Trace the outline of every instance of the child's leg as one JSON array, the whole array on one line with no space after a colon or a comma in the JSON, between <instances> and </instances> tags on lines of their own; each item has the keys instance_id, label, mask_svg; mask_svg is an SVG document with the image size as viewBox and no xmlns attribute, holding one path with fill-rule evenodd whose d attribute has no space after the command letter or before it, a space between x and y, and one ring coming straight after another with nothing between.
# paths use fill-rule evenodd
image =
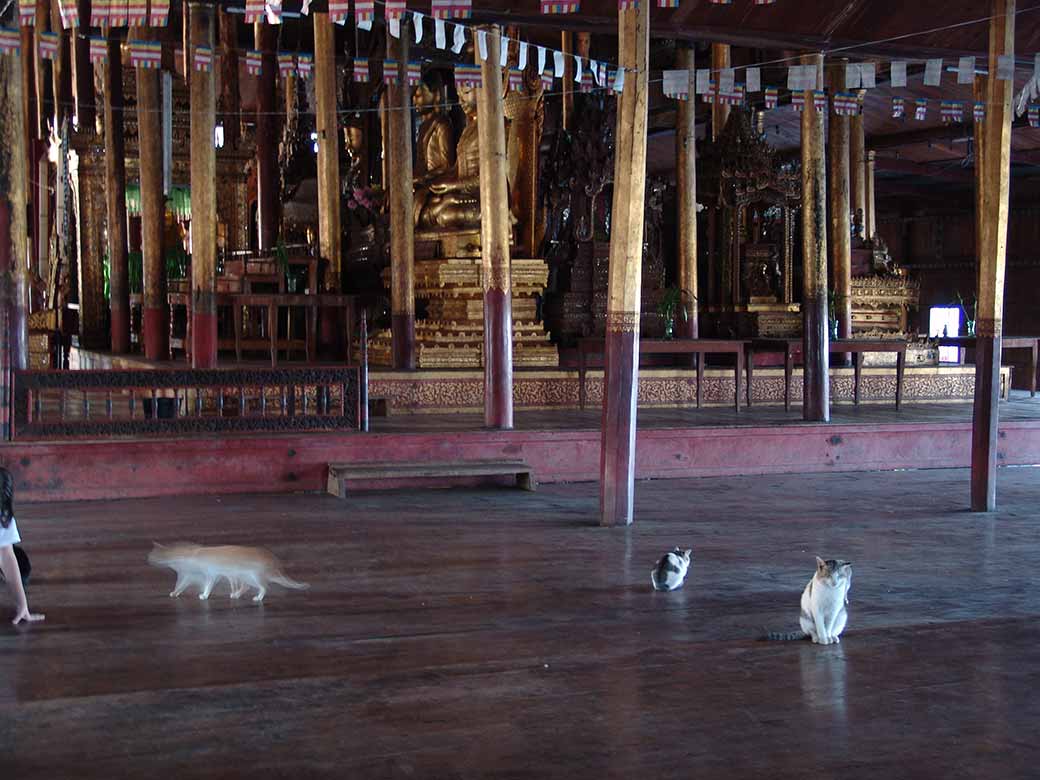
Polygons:
<instances>
[{"instance_id":1,"label":"child's leg","mask_svg":"<svg viewBox=\"0 0 1040 780\"><path fill-rule=\"evenodd\" d=\"M0 571L2 571L8 587L14 599L16 607L16 614L13 622L16 624L24 620L30 622L43 620L44 616L30 613L28 607L17 560L14 553L12 544L0 548Z\"/></svg>"}]
</instances>

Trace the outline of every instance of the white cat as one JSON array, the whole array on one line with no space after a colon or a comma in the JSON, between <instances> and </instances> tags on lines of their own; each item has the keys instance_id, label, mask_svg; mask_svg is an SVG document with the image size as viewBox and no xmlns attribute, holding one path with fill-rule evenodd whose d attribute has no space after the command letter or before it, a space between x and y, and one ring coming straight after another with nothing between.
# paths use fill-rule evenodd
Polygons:
<instances>
[{"instance_id":1,"label":"white cat","mask_svg":"<svg viewBox=\"0 0 1040 780\"><path fill-rule=\"evenodd\" d=\"M257 589L253 602L262 602L270 582L294 589L306 589L309 585L290 579L282 573L280 563L270 552L257 548L230 546L205 547L188 543L165 546L156 543L148 558L152 565L169 567L177 573L177 581L169 597L177 597L192 584L200 589L199 599L207 600L215 584L221 579L227 579L231 590L230 597L237 600L249 587Z\"/></svg>"},{"instance_id":2,"label":"white cat","mask_svg":"<svg viewBox=\"0 0 1040 780\"><path fill-rule=\"evenodd\" d=\"M785 634L768 634L767 639L781 640L802 639L808 636L814 643L827 645L840 642L840 635L846 626L847 618L848 592L851 585L851 562L840 560L824 560L817 557L817 568L815 574L804 589L801 600L800 624L802 631Z\"/></svg>"},{"instance_id":3,"label":"white cat","mask_svg":"<svg viewBox=\"0 0 1040 780\"><path fill-rule=\"evenodd\" d=\"M671 551L665 554L651 572L651 580L654 590L671 591L681 587L687 574L690 563L692 552L691 548L684 551L676 547Z\"/></svg>"}]
</instances>

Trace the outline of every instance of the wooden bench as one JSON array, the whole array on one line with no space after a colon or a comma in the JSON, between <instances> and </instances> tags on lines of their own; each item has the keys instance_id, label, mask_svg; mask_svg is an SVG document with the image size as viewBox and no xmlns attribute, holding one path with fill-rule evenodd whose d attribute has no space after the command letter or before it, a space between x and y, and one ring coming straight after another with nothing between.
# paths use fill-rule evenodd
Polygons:
<instances>
[{"instance_id":1,"label":"wooden bench","mask_svg":"<svg viewBox=\"0 0 1040 780\"><path fill-rule=\"evenodd\" d=\"M329 464L327 484L327 492L340 498L347 498L347 481L373 482L384 480L440 479L492 476L514 476L518 487L533 492L537 487L532 467L519 461L476 460L455 462L393 463L351 463Z\"/></svg>"}]
</instances>

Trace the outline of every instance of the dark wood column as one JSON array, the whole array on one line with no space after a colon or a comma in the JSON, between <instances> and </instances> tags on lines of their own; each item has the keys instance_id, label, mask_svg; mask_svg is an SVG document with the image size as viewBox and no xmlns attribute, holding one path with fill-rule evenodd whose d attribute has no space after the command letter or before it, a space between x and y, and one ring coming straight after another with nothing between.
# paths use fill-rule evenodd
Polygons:
<instances>
[{"instance_id":1,"label":"dark wood column","mask_svg":"<svg viewBox=\"0 0 1040 780\"><path fill-rule=\"evenodd\" d=\"M720 81L720 70L731 67L731 46L727 44L714 43L711 47L712 60L711 65L712 77L716 84L716 98L712 105L712 140L717 139L722 132L729 117L731 106L727 104L723 104L719 98L718 86ZM694 93L690 93L690 99L695 100Z\"/></svg>"},{"instance_id":2,"label":"dark wood column","mask_svg":"<svg viewBox=\"0 0 1040 780\"><path fill-rule=\"evenodd\" d=\"M216 112L215 73L212 68L206 71L192 70L190 80L190 153L192 276L192 364L194 368L211 368L217 366L216 249L216 160L214 140ZM193 1L189 7L192 69L197 48L201 46L214 49L214 6Z\"/></svg>"},{"instance_id":3,"label":"dark wood column","mask_svg":"<svg viewBox=\"0 0 1040 780\"><path fill-rule=\"evenodd\" d=\"M698 338L699 298L697 264L696 141L696 127L695 54L692 48L681 48L678 53L677 68L689 70L689 99L677 102L676 135L677 216L678 228L678 287L683 291L683 305L686 311L686 321L680 323L680 335L691 338Z\"/></svg>"},{"instance_id":4,"label":"dark wood column","mask_svg":"<svg viewBox=\"0 0 1040 780\"><path fill-rule=\"evenodd\" d=\"M850 338L852 333L851 316L851 217L850 194L850 121L848 116L831 113L828 124L828 145L827 152L830 201L831 249L835 312L840 338ZM840 60L828 67L828 84L832 96L843 89L845 82L845 67L848 60Z\"/></svg>"},{"instance_id":5,"label":"dark wood column","mask_svg":"<svg viewBox=\"0 0 1040 780\"><path fill-rule=\"evenodd\" d=\"M862 220L859 224L858 233L859 237L865 239L870 237L866 233L867 203L866 174L866 156L864 118L861 113L850 118L850 192L852 212L853 216L859 215Z\"/></svg>"},{"instance_id":6,"label":"dark wood column","mask_svg":"<svg viewBox=\"0 0 1040 780\"><path fill-rule=\"evenodd\" d=\"M336 61L334 25L330 21L328 13L312 13L313 20L315 64L314 69L316 104L316 128L318 137L317 182L318 186L319 238L321 256L327 259L326 286L329 291L338 293L342 290L341 269L340 190L339 155L339 125L336 112Z\"/></svg>"},{"instance_id":7,"label":"dark wood column","mask_svg":"<svg viewBox=\"0 0 1040 780\"><path fill-rule=\"evenodd\" d=\"M481 210L481 275L484 294L484 327L485 425L490 428L509 429L513 427L510 223L510 213L507 186L507 161L504 116L502 111L503 95L502 69L500 63L501 29L497 26L484 27L488 34L488 60L480 61L479 51L475 55L481 67L482 85L477 91L477 120L479 139L480 167L479 171Z\"/></svg>"},{"instance_id":8,"label":"dark wood column","mask_svg":"<svg viewBox=\"0 0 1040 780\"><path fill-rule=\"evenodd\" d=\"M829 421L829 343L827 301L826 176L824 153L824 115L814 109L813 90L805 90L805 106L801 119L803 284L803 418L808 421ZM802 65L814 65L817 72L815 86L822 89L822 54L802 55Z\"/></svg>"},{"instance_id":9,"label":"dark wood column","mask_svg":"<svg viewBox=\"0 0 1040 780\"><path fill-rule=\"evenodd\" d=\"M1007 239L1013 83L996 78L999 56L1014 56L1015 0L992 0L989 42L989 76L986 80L986 116L984 121L983 142L976 167L979 213L978 304L976 318L976 377L974 401L971 473L971 509L977 512L993 511L996 507L996 479L1003 298Z\"/></svg>"},{"instance_id":10,"label":"dark wood column","mask_svg":"<svg viewBox=\"0 0 1040 780\"><path fill-rule=\"evenodd\" d=\"M400 370L411 370L415 368L414 223L413 204L413 172L411 92L407 79L409 52L409 24L402 22L400 39L387 34L388 55L398 62L398 83L388 87L387 116L389 135L389 195L391 258L391 311L393 367Z\"/></svg>"},{"instance_id":11,"label":"dark wood column","mask_svg":"<svg viewBox=\"0 0 1040 780\"><path fill-rule=\"evenodd\" d=\"M866 216L864 221L867 238L872 239L876 232L877 219L875 195L875 151L866 150L864 164L865 168L864 176L866 195Z\"/></svg>"},{"instance_id":12,"label":"dark wood column","mask_svg":"<svg viewBox=\"0 0 1040 780\"><path fill-rule=\"evenodd\" d=\"M569 131L573 129L574 109L573 101L574 85L574 61L571 56L574 52L574 33L565 30L561 32L561 50L564 54L564 74L560 82L561 98L561 122L563 129ZM554 68L552 61L553 54L551 50L548 54L550 68Z\"/></svg>"},{"instance_id":13,"label":"dark wood column","mask_svg":"<svg viewBox=\"0 0 1040 780\"><path fill-rule=\"evenodd\" d=\"M89 40L87 35L74 34L72 38L73 53L72 60L74 96L79 127L89 131L93 130L95 123L95 112L94 67L89 58ZM80 26L75 30L79 32L89 24L91 1L87 0L76 0L79 14Z\"/></svg>"},{"instance_id":14,"label":"dark wood column","mask_svg":"<svg viewBox=\"0 0 1040 780\"><path fill-rule=\"evenodd\" d=\"M167 296L167 278L164 254L165 201L163 186L161 70L149 68L136 68L137 106L141 208L141 229L143 265L142 336L144 356L150 360L163 360L169 358L169 322Z\"/></svg>"},{"instance_id":15,"label":"dark wood column","mask_svg":"<svg viewBox=\"0 0 1040 780\"><path fill-rule=\"evenodd\" d=\"M279 235L280 215L278 152L279 141L276 117L276 88L278 75L277 50L278 27L257 22L254 26L254 41L256 49L262 53L262 71L257 83L256 148L258 233L259 250L266 252L273 252Z\"/></svg>"},{"instance_id":16,"label":"dark wood column","mask_svg":"<svg viewBox=\"0 0 1040 780\"><path fill-rule=\"evenodd\" d=\"M648 107L649 3L642 2L637 9L619 10L619 66L626 69L623 92L618 98L613 203L606 324L604 393L601 432L600 524L605 526L628 525L633 519L637 395L638 391L639 333Z\"/></svg>"},{"instance_id":17,"label":"dark wood column","mask_svg":"<svg viewBox=\"0 0 1040 780\"><path fill-rule=\"evenodd\" d=\"M121 44L119 38L110 34L108 41L108 55L106 63L102 65L104 76L104 120L108 253L109 261L109 274L111 349L114 354L124 354L130 351L130 319L128 265L125 156L124 133L124 102L122 76Z\"/></svg>"}]
</instances>

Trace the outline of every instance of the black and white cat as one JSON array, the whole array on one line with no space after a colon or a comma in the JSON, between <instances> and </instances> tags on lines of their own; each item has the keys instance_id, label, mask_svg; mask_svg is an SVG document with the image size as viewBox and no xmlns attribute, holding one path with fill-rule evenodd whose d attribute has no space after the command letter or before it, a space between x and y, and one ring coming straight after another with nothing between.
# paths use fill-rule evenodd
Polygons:
<instances>
[{"instance_id":1,"label":"black and white cat","mask_svg":"<svg viewBox=\"0 0 1040 780\"><path fill-rule=\"evenodd\" d=\"M651 572L651 580L654 590L671 591L681 587L687 574L692 554L692 549L681 550L678 546L671 551L665 554Z\"/></svg>"},{"instance_id":2,"label":"black and white cat","mask_svg":"<svg viewBox=\"0 0 1040 780\"><path fill-rule=\"evenodd\" d=\"M847 623L848 592L851 585L852 562L841 560L826 560L816 557L817 567L816 572L803 591L801 599L800 625L802 631L787 633L769 633L766 638L781 641L811 638L814 643L825 644L840 643L840 636Z\"/></svg>"}]
</instances>

